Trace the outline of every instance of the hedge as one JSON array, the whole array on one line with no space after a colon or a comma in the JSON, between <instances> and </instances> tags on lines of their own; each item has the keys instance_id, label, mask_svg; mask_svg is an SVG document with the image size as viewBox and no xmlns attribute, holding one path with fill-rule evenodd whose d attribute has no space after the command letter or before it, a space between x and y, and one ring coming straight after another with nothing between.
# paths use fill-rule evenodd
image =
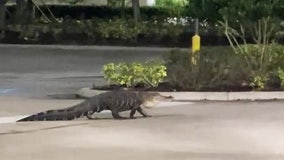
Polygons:
<instances>
[{"instance_id":1,"label":"hedge","mask_svg":"<svg viewBox=\"0 0 284 160\"><path fill-rule=\"evenodd\" d=\"M106 6L90 6L70 5L47 5L55 17L59 18L68 16L73 19L83 19L81 18L87 19L94 18L109 19L122 16L122 10L121 8L117 8ZM164 18L167 17L176 17L180 15L180 10L174 9L175 8L155 7L150 7L144 6L142 7L141 8L141 17L144 19L150 19L154 17ZM131 7L127 7L124 11L124 16L127 17L132 17L133 12ZM15 13L15 6L8 6L7 8L8 10L11 14ZM48 14L48 10L45 7L41 6L41 10L46 14ZM40 15L40 11L36 10L36 15Z\"/></svg>"}]
</instances>

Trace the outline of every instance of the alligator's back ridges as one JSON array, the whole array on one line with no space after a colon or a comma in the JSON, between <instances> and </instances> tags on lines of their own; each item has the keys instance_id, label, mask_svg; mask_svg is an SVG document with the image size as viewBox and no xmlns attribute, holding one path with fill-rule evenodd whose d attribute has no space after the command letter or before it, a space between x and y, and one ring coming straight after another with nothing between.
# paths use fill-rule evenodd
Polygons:
<instances>
[{"instance_id":1,"label":"alligator's back ridges","mask_svg":"<svg viewBox=\"0 0 284 160\"><path fill-rule=\"evenodd\" d=\"M130 114L130 118L134 118L135 111L137 111L145 117L150 116L140 107L150 102L155 101L158 99L172 100L172 97L161 96L160 94L156 93L138 92L134 91L118 90L114 90L116 91L111 91L103 93L87 99L81 103L68 108L55 110L50 110L43 112L38 113L19 120L16 122L27 121L46 121L67 120L71 120L85 116L90 119L91 115L96 112L100 112L104 110L111 110L113 118L118 119L124 118L120 116L119 113L124 111L131 110Z\"/></svg>"}]
</instances>

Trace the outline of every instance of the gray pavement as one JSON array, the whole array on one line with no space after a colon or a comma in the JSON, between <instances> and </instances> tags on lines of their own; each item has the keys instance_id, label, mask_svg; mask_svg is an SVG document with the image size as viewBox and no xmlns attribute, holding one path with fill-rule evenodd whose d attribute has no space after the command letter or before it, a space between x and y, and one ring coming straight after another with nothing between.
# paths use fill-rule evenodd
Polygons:
<instances>
[{"instance_id":1,"label":"gray pavement","mask_svg":"<svg viewBox=\"0 0 284 160\"><path fill-rule=\"evenodd\" d=\"M119 47L97 46L81 46L45 45L0 45L0 94L16 95L38 97L44 97L49 94L64 93L76 93L81 87L91 87L93 83L100 84L104 83L102 77L101 69L104 64L111 62L131 62L135 61L140 62L146 61L152 59L161 59L162 55L170 50L170 48L158 48L136 47Z\"/></svg>"},{"instance_id":2,"label":"gray pavement","mask_svg":"<svg viewBox=\"0 0 284 160\"><path fill-rule=\"evenodd\" d=\"M284 129L283 125L284 121L284 102L205 102L180 105L174 105L171 107L160 107L146 111L154 116L150 118L140 118L133 120L113 120L109 113L98 114L99 120L88 120L82 119L66 122L32 122L0 124L0 150L1 160L57 160L68 159L72 160L87 159L95 159L112 160L116 159L133 160L133 159L140 160L152 159L159 160L284 160L284 139L283 137ZM13 115L25 114L44 109L42 108L29 107L25 112L18 110L13 110ZM51 107L51 102L56 100L46 100L41 103L46 109ZM65 107L76 102L74 101L65 101L59 105ZM25 101L25 103L32 103L33 99L29 102ZM7 106L6 111L10 110Z\"/></svg>"},{"instance_id":3,"label":"gray pavement","mask_svg":"<svg viewBox=\"0 0 284 160\"><path fill-rule=\"evenodd\" d=\"M75 93L82 87L88 87L94 83L102 83L100 71L102 65L108 62L129 61L143 61L154 58L160 59L166 48L143 48L80 46L42 46L0 45L0 160L57 160L68 159L72 160L95 159L112 160L116 159L131 160L135 159L140 160L152 159L161 160L284 160L284 129L283 125L284 121L284 101L256 102L201 102L189 103L181 105L174 102L147 111L154 117L118 121L112 119L109 113L96 114L99 120L78 119L74 121L14 123L16 118L49 109L64 108L80 102L82 100L65 100L43 99L47 94L58 93ZM10 123L1 123L6 120ZM179 95L179 99L185 97ZM129 113L125 112L124 117Z\"/></svg>"}]
</instances>

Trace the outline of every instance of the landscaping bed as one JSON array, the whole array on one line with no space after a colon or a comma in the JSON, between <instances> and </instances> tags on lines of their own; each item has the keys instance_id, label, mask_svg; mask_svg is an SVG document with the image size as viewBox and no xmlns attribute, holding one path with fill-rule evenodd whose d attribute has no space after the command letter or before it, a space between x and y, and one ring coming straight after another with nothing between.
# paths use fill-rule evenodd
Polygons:
<instances>
[{"instance_id":1,"label":"landscaping bed","mask_svg":"<svg viewBox=\"0 0 284 160\"><path fill-rule=\"evenodd\" d=\"M131 63L109 63L104 65L102 69L107 85L101 86L92 85L92 89L99 90L104 90L125 89L151 91L170 92L194 91L197 92L227 92L250 91L284 91L284 46L277 44L270 44L266 46L249 44L247 45L240 45L238 52L242 49L246 49L242 54L234 53L234 50L230 47L203 47L201 51L197 54L193 54L189 51L172 50L168 53L165 53L162 60L150 60L144 63L139 63L135 62ZM262 47L265 47L265 57L262 57ZM192 61L194 56L196 56L196 60L195 65Z\"/></svg>"}]
</instances>

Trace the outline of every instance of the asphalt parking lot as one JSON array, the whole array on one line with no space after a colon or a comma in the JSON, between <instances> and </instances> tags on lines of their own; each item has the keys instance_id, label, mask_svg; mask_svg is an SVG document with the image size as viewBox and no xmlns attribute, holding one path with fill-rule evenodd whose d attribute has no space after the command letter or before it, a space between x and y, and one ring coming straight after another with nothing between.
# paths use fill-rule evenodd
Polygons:
<instances>
[{"instance_id":1,"label":"asphalt parking lot","mask_svg":"<svg viewBox=\"0 0 284 160\"><path fill-rule=\"evenodd\" d=\"M99 119L95 120L79 119L72 121L42 122L28 122L16 123L15 121L27 115L50 109L64 108L78 103L82 100L63 100L46 98L48 94L59 93L73 93L83 87L89 87L96 83L102 83L100 78L102 65L108 62L133 61L138 61L142 62L151 59L159 59L169 49L153 48L131 48L84 46L34 46L0 45L0 160L80 160L84 159L109 160L195 160L284 160L284 140L283 136L284 130L284 101L266 101L258 102L254 101L220 102L197 102L185 103L171 102L146 111L154 117L148 118L140 118L133 120L113 120L108 112L96 115ZM123 116L129 115L126 111Z\"/></svg>"},{"instance_id":2,"label":"asphalt parking lot","mask_svg":"<svg viewBox=\"0 0 284 160\"><path fill-rule=\"evenodd\" d=\"M98 46L74 46L52 45L45 46L37 45L6 45L2 44L0 47L0 95L13 95L29 97L44 98L49 94L74 93L83 87L91 87L93 84L100 85L106 82L102 79L102 69L103 65L112 62L143 62L154 59L155 60L161 60L164 53L170 52L170 48L157 48L135 47L120 47Z\"/></svg>"},{"instance_id":3,"label":"asphalt parking lot","mask_svg":"<svg viewBox=\"0 0 284 160\"><path fill-rule=\"evenodd\" d=\"M10 122L0 124L0 149L1 160L30 160L89 159L121 159L128 160L132 159L143 160L149 159L164 160L183 160L187 159L194 160L276 160L280 160L284 159L284 140L283 136L284 130L284 113L283 102L274 101L276 102L200 102L185 104L181 104L171 103L166 106L162 106L152 109L146 111L154 116L150 118L140 118L133 120L113 120L109 113L97 114L98 120L93 120L79 119L74 121L40 122L24 122L20 123ZM23 100L14 97L12 105L7 106L11 101L11 97L2 97L0 102L1 106L6 106L6 108L1 110L0 116L8 115L12 117L29 114L47 109L62 108L77 103L77 100L47 100L29 99ZM122 114L126 116L128 112ZM24 105L25 109L20 106Z\"/></svg>"}]
</instances>

